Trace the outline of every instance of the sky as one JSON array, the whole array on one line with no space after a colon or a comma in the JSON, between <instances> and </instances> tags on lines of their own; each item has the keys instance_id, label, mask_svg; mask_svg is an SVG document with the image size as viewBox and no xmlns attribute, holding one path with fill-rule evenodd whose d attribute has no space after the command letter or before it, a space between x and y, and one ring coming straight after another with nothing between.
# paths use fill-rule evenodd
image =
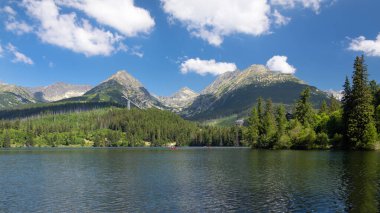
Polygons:
<instances>
[{"instance_id":1,"label":"sky","mask_svg":"<svg viewBox=\"0 0 380 213\"><path fill-rule=\"evenodd\" d=\"M340 90L346 75L351 75L354 57L365 54L370 77L380 82L380 1L375 0L204 0L29 0L0 0L0 81L23 86L40 86L60 82L95 85L103 81L118 70L126 70L145 85L152 94L167 96L186 86L198 92L202 90L221 74L238 69L242 70L253 64L262 64L274 71L293 74L306 82L323 90L333 89Z\"/></svg>"}]
</instances>

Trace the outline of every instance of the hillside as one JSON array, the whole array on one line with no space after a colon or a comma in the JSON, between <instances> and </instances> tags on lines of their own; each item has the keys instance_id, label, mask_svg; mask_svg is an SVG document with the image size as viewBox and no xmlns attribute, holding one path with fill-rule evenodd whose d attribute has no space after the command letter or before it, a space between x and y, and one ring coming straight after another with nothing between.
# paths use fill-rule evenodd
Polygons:
<instances>
[{"instance_id":1,"label":"hillside","mask_svg":"<svg viewBox=\"0 0 380 213\"><path fill-rule=\"evenodd\" d=\"M225 117L236 114L240 117L246 116L254 105L258 97L266 99L271 98L274 104L282 103L286 105L291 106L299 96L300 93L308 86L312 92L312 102L317 108L322 101L327 98L327 94L319 90L315 87L308 85L291 74L285 74L268 70L265 66L259 65L254 65L242 71L229 72L220 76L209 86L202 91L200 96L197 97L191 105L182 112L182 115L187 118L197 120L206 120Z\"/></svg>"}]
</instances>

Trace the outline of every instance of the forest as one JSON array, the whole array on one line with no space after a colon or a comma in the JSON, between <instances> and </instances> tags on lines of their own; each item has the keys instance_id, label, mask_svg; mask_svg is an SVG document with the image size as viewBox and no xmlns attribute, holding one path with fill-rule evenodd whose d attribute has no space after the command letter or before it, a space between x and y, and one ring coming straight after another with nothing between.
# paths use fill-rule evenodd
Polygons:
<instances>
[{"instance_id":1,"label":"forest","mask_svg":"<svg viewBox=\"0 0 380 213\"><path fill-rule=\"evenodd\" d=\"M60 114L48 114L25 119L5 120L0 121L0 129L2 129L0 136L1 143L3 148L16 147L38 147L81 146L110 147L159 146L164 146L173 143L178 146L233 146L236 138L235 130L230 128L203 126L185 120L173 113L156 109L151 109L143 110L111 107L82 112L76 112Z\"/></svg>"},{"instance_id":2,"label":"forest","mask_svg":"<svg viewBox=\"0 0 380 213\"><path fill-rule=\"evenodd\" d=\"M264 101L259 98L248 120L249 126L243 130L246 139L252 147L256 148L271 149L335 149L368 150L379 149L379 142L378 134L380 130L380 86L374 81L368 81L368 71L363 56L355 59L353 75L351 82L347 76L343 88L343 97L340 102L331 96L329 103L322 102L319 110L314 110L310 101L310 90L308 89L302 92L299 99L293 108L292 119L287 116L284 106L273 107L271 100Z\"/></svg>"},{"instance_id":3,"label":"forest","mask_svg":"<svg viewBox=\"0 0 380 213\"><path fill-rule=\"evenodd\" d=\"M10 111L1 113L0 128L0 146L4 148L17 147L57 147L61 146L112 147L159 146L248 146L260 149L353 149L368 150L379 149L380 115L380 85L375 81L369 81L367 68L363 56L355 58L354 69L351 80L347 76L343 88L343 99L339 101L331 96L328 101L323 101L318 109L314 109L310 101L310 89L306 88L302 93L290 112L282 105L274 106L270 100L258 99L244 125L234 125L229 127L209 126L185 120L179 116L171 112L155 109L142 110L138 109L129 110L120 106L104 103L79 103L79 111L78 104L70 103L62 105L53 105L54 110L59 109L60 113L50 113L43 107L38 107L20 110L15 114Z\"/></svg>"}]
</instances>

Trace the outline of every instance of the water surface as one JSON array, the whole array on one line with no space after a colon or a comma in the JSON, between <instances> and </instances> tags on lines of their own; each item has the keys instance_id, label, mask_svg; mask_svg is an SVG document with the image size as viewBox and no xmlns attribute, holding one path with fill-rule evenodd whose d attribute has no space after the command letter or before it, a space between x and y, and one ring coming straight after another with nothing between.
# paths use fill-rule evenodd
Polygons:
<instances>
[{"instance_id":1,"label":"water surface","mask_svg":"<svg viewBox=\"0 0 380 213\"><path fill-rule=\"evenodd\" d=\"M0 212L210 212L230 211L245 212L258 211L262 212L281 211L303 212L307 211L330 212L344 212L348 211L365 212L378 212L380 208L380 152L344 152L322 151L269 151L234 148L184 148L179 150L157 149L54 149L8 150L0 151Z\"/></svg>"}]
</instances>

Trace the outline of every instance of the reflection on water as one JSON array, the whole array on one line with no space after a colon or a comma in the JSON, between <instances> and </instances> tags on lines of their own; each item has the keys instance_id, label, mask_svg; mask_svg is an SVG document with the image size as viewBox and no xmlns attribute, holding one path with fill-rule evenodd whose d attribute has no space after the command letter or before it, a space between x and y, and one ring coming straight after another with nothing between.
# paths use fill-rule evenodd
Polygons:
<instances>
[{"instance_id":1,"label":"reflection on water","mask_svg":"<svg viewBox=\"0 0 380 213\"><path fill-rule=\"evenodd\" d=\"M328 212L379 212L380 188L380 152L288 151L256 151L248 149L196 148L171 151L164 149L75 149L22 150L0 151L0 212L127 212L157 212L258 211L262 212L281 211L303 212L307 211Z\"/></svg>"}]
</instances>

